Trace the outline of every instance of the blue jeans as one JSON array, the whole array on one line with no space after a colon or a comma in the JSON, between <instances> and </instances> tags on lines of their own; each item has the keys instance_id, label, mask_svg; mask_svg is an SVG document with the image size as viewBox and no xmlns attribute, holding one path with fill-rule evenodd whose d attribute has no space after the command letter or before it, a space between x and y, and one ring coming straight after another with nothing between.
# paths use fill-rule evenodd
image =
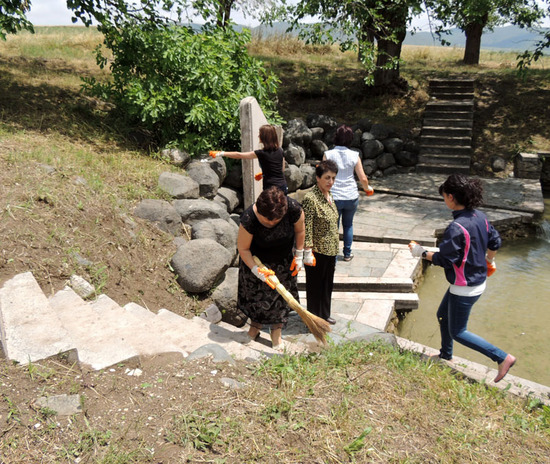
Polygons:
<instances>
[{"instance_id":1,"label":"blue jeans","mask_svg":"<svg viewBox=\"0 0 550 464\"><path fill-rule=\"evenodd\" d=\"M338 219L338 228L340 224L340 218L342 218L343 234L343 238L344 244L343 253L346 258L351 255L351 247L353 239L353 218L358 207L359 198L352 200L335 200L335 204L337 208L339 216Z\"/></svg>"},{"instance_id":2,"label":"blue jeans","mask_svg":"<svg viewBox=\"0 0 550 464\"><path fill-rule=\"evenodd\" d=\"M484 339L472 333L467 330L467 324L472 307L481 295L471 297L452 295L448 289L437 311L437 317L440 325L441 339L441 344L440 357L444 359L451 359L453 351L453 340L481 353L488 357L495 362L500 363L506 358L507 354Z\"/></svg>"}]
</instances>

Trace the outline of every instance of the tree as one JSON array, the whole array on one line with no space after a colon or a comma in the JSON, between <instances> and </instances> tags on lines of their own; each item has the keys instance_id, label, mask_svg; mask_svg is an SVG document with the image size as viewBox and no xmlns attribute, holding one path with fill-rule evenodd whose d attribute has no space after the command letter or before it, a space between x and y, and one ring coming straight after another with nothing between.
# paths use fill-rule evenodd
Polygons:
<instances>
[{"instance_id":1,"label":"tree","mask_svg":"<svg viewBox=\"0 0 550 464\"><path fill-rule=\"evenodd\" d=\"M366 83L385 89L401 85L399 65L402 43L405 38L407 26L413 14L420 11L420 2L413 0L299 0L296 6L291 5L276 10L267 20L283 19L290 20L292 29L298 30L300 36L308 41L319 43L340 43L341 50L358 50L359 56L367 72ZM316 19L313 24L306 21L312 18Z\"/></svg>"},{"instance_id":2,"label":"tree","mask_svg":"<svg viewBox=\"0 0 550 464\"><path fill-rule=\"evenodd\" d=\"M27 20L26 15L30 8L30 0L0 0L0 38L5 40L7 35L15 33L23 29L33 32L32 24Z\"/></svg>"},{"instance_id":3,"label":"tree","mask_svg":"<svg viewBox=\"0 0 550 464\"><path fill-rule=\"evenodd\" d=\"M482 34L485 29L491 30L498 25L509 23L522 27L531 27L545 15L535 0L439 0L435 1L429 0L426 4L431 15L442 23L435 31L439 36L443 35L452 27L457 27L465 33L466 41L463 63L472 65L479 64Z\"/></svg>"},{"instance_id":4,"label":"tree","mask_svg":"<svg viewBox=\"0 0 550 464\"><path fill-rule=\"evenodd\" d=\"M550 47L550 28L546 28L545 30L540 31L541 37L539 41L535 45L534 50L527 50L518 56L518 68L523 72L534 62L543 56L546 49ZM550 0L546 0L546 3L548 3L548 7L544 14L546 18L550 17Z\"/></svg>"}]
</instances>

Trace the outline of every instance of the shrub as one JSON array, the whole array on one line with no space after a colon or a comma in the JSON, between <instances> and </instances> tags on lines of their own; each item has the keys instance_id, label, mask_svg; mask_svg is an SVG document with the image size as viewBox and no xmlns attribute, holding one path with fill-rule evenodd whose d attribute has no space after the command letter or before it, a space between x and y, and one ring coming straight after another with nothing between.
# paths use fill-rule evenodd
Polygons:
<instances>
[{"instance_id":1,"label":"shrub","mask_svg":"<svg viewBox=\"0 0 550 464\"><path fill-rule=\"evenodd\" d=\"M278 81L276 77L265 70L261 62L249 56L245 46L250 40L250 33L218 28L199 31L183 26L128 24L122 28L110 28L105 31L105 46L112 51L113 59L109 62L103 53L104 48L98 47L95 58L102 68L109 64L112 74L112 81L105 83L93 79L84 79L84 88L93 95L114 103L119 112L133 122L137 122L154 136L160 145L181 146L194 156L213 147L224 147L238 144L240 140L240 128L238 114L240 101L247 96L254 96L271 122L281 122L274 105Z\"/></svg>"}]
</instances>

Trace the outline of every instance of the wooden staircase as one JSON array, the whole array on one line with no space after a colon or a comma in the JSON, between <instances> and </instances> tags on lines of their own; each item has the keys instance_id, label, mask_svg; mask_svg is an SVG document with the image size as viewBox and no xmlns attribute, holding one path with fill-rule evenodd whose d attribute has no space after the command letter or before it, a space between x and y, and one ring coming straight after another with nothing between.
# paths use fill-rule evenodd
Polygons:
<instances>
[{"instance_id":1,"label":"wooden staircase","mask_svg":"<svg viewBox=\"0 0 550 464\"><path fill-rule=\"evenodd\" d=\"M421 135L421 144L419 162L417 166L417 173L434 173L445 174L458 173L469 174L472 150L472 136L474 105L474 79L432 79L429 84L431 101L426 105Z\"/></svg>"}]
</instances>

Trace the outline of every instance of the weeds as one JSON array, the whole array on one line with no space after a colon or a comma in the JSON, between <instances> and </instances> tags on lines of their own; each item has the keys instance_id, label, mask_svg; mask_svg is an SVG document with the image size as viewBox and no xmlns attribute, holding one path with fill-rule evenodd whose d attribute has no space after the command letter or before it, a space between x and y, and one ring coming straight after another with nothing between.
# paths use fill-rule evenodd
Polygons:
<instances>
[{"instance_id":1,"label":"weeds","mask_svg":"<svg viewBox=\"0 0 550 464\"><path fill-rule=\"evenodd\" d=\"M165 437L168 442L185 446L189 443L194 448L201 451L212 448L215 444L224 444L218 438L222 430L219 413L205 413L194 410L189 413L173 417L172 421Z\"/></svg>"}]
</instances>

